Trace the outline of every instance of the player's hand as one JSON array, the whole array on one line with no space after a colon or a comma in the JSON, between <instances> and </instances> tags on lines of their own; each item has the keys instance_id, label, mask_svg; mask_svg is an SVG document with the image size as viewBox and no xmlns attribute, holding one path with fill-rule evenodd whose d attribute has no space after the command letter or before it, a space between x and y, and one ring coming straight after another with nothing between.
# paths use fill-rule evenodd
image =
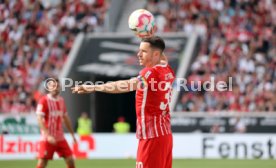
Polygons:
<instances>
[{"instance_id":1,"label":"player's hand","mask_svg":"<svg viewBox=\"0 0 276 168\"><path fill-rule=\"evenodd\" d=\"M164 52L161 57L160 63L163 65L168 64L168 60L166 56L165 57Z\"/></svg>"},{"instance_id":2,"label":"player's hand","mask_svg":"<svg viewBox=\"0 0 276 168\"><path fill-rule=\"evenodd\" d=\"M73 137L73 144L77 144L77 141L74 135Z\"/></svg>"},{"instance_id":3,"label":"player's hand","mask_svg":"<svg viewBox=\"0 0 276 168\"><path fill-rule=\"evenodd\" d=\"M155 26L147 33L149 34L141 36L138 34L135 35L139 38L149 38L153 36L154 36L155 32L157 31L157 27Z\"/></svg>"},{"instance_id":4,"label":"player's hand","mask_svg":"<svg viewBox=\"0 0 276 168\"><path fill-rule=\"evenodd\" d=\"M47 141L51 144L56 144L56 141L54 137L49 135L47 137Z\"/></svg>"},{"instance_id":5,"label":"player's hand","mask_svg":"<svg viewBox=\"0 0 276 168\"><path fill-rule=\"evenodd\" d=\"M94 85L78 85L80 86L72 87L71 89L72 93L82 94L86 93L90 93L94 91L95 91Z\"/></svg>"}]
</instances>

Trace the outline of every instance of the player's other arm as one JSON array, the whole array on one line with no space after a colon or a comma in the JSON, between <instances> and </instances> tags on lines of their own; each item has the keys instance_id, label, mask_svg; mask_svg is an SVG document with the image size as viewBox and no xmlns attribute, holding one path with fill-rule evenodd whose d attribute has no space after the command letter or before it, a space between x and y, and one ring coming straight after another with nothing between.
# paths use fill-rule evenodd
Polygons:
<instances>
[{"instance_id":1,"label":"player's other arm","mask_svg":"<svg viewBox=\"0 0 276 168\"><path fill-rule=\"evenodd\" d=\"M47 137L49 134L48 129L45 127L44 116L40 115L37 115L37 120L40 128Z\"/></svg>"},{"instance_id":2,"label":"player's other arm","mask_svg":"<svg viewBox=\"0 0 276 168\"><path fill-rule=\"evenodd\" d=\"M46 113L48 110L46 105L44 104L46 104L46 100L44 99L40 99L39 103L38 103L36 111L37 117L37 119L39 126L43 133L49 143L54 144L56 143L56 141L54 137L50 135L48 129L46 125L45 118Z\"/></svg>"},{"instance_id":3,"label":"player's other arm","mask_svg":"<svg viewBox=\"0 0 276 168\"><path fill-rule=\"evenodd\" d=\"M45 123L44 116L39 114L37 116L37 120L40 128L43 132L46 137L48 142L52 144L55 144L56 142L55 138L53 136L49 135L49 132L45 125L46 125Z\"/></svg>"},{"instance_id":4,"label":"player's other arm","mask_svg":"<svg viewBox=\"0 0 276 168\"><path fill-rule=\"evenodd\" d=\"M168 64L168 60L164 53L161 55L161 61L160 59L161 64Z\"/></svg>"},{"instance_id":5,"label":"player's other arm","mask_svg":"<svg viewBox=\"0 0 276 168\"><path fill-rule=\"evenodd\" d=\"M112 82L107 83L100 85L83 85L77 86L72 88L72 92L75 93L81 94L84 93L100 92L117 94L118 93L124 93L134 91L137 89L138 83L139 82L137 78L133 78L128 80L123 80Z\"/></svg>"},{"instance_id":6,"label":"player's other arm","mask_svg":"<svg viewBox=\"0 0 276 168\"><path fill-rule=\"evenodd\" d=\"M70 133L73 139L74 143L76 143L77 142L75 137L73 128L69 117L67 114L64 114L63 118L65 125L67 129Z\"/></svg>"}]
</instances>

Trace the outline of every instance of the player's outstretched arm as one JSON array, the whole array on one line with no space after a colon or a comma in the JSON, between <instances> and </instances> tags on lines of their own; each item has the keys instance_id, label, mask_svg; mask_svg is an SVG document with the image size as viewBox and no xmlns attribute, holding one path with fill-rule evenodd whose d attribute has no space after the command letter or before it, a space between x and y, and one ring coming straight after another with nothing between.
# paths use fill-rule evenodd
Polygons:
<instances>
[{"instance_id":1,"label":"player's outstretched arm","mask_svg":"<svg viewBox=\"0 0 276 168\"><path fill-rule=\"evenodd\" d=\"M74 143L76 143L77 142L75 137L74 134L74 133L70 119L66 113L63 117L64 122L66 127L70 133L73 139Z\"/></svg>"},{"instance_id":2,"label":"player's outstretched arm","mask_svg":"<svg viewBox=\"0 0 276 168\"><path fill-rule=\"evenodd\" d=\"M100 85L82 85L71 88L73 94L74 93L81 94L85 93L100 92L117 94L118 93L124 93L134 91L137 89L138 84L138 80L137 78L133 78L128 80L123 80L112 82L107 83Z\"/></svg>"}]
</instances>

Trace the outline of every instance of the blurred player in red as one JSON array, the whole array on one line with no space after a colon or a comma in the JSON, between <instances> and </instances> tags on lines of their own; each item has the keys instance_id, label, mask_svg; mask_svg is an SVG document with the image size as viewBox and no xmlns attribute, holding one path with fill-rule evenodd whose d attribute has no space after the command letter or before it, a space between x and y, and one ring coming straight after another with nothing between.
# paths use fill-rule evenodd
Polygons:
<instances>
[{"instance_id":1,"label":"blurred player in red","mask_svg":"<svg viewBox=\"0 0 276 168\"><path fill-rule=\"evenodd\" d=\"M101 85L83 85L72 88L72 93L89 93L97 91L108 93L122 93L136 90L136 108L137 124L136 135L139 140L139 144L137 153L136 168L172 168L172 137L170 120L169 105L172 87L172 84L175 78L173 70L170 67L163 53L165 48L165 44L162 38L155 36L147 38L141 40L138 55L139 64L145 67L140 72L138 77L128 80L124 80L108 83Z\"/></svg>"},{"instance_id":2,"label":"blurred player in red","mask_svg":"<svg viewBox=\"0 0 276 168\"><path fill-rule=\"evenodd\" d=\"M52 160L55 152L57 152L59 156L64 158L65 162L66 162L67 168L75 168L72 152L66 140L65 141L62 125L63 120L67 128L71 134L75 144L76 141L69 117L68 117L66 108L64 100L59 94L60 90L60 85L58 79L54 79L47 82L47 86L46 87L49 93L41 98L37 106L37 112L36 110L39 125L41 129L41 137L40 146L38 154L38 162L36 168L44 168L47 166L48 160Z\"/></svg>"}]
</instances>

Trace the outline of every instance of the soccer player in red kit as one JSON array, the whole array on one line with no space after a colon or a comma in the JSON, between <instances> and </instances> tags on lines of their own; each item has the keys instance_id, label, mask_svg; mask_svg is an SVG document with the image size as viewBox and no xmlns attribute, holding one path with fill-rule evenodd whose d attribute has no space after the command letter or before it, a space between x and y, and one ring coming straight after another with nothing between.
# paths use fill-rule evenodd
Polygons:
<instances>
[{"instance_id":1,"label":"soccer player in red kit","mask_svg":"<svg viewBox=\"0 0 276 168\"><path fill-rule=\"evenodd\" d=\"M137 56L138 56L139 64L145 68L140 71L139 76L128 80L124 80L108 83L101 85L82 85L71 88L73 93L89 93L97 91L108 93L122 93L136 90L136 110L137 122L136 135L139 140L136 163L136 168L172 168L172 135L170 121L169 105L172 87L175 76L173 71L168 64L167 60L163 54L165 47L163 39L157 36L142 39Z\"/></svg>"},{"instance_id":2,"label":"soccer player in red kit","mask_svg":"<svg viewBox=\"0 0 276 168\"><path fill-rule=\"evenodd\" d=\"M76 141L69 117L68 117L66 108L64 100L59 94L60 90L60 86L59 81L56 79L47 82L47 89L49 93L41 98L37 106L37 110L36 111L39 125L41 129L41 135L40 146L38 154L38 162L36 168L44 168L47 166L48 160L52 160L55 152L57 152L59 156L64 158L65 162L66 162L67 168L75 168L74 159L73 161L72 152L66 140L65 141L62 125L63 120L67 128L71 134L75 144Z\"/></svg>"}]
</instances>

